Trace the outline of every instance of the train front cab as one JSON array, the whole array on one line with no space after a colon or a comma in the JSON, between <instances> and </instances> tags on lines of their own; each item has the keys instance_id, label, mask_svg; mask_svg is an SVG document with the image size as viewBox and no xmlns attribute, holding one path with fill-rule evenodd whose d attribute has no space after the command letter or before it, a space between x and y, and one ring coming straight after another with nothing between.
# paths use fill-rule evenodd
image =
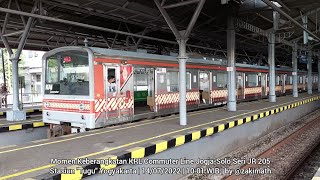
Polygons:
<instances>
[{"instance_id":1,"label":"train front cab","mask_svg":"<svg viewBox=\"0 0 320 180\"><path fill-rule=\"evenodd\" d=\"M93 59L93 53L89 48L71 47L66 48L58 48L47 53L43 57L43 74L44 80L42 85L44 90L43 95L43 122L55 125L64 125L78 127L80 131L84 131L87 128L95 128L94 99L93 94L94 88Z\"/></svg>"}]
</instances>

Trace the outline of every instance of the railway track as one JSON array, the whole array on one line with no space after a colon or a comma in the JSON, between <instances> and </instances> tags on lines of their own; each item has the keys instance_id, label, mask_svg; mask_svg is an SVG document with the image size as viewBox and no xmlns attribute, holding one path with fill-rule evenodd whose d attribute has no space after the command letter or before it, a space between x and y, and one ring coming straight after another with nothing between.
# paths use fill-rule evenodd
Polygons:
<instances>
[{"instance_id":1,"label":"railway track","mask_svg":"<svg viewBox=\"0 0 320 180\"><path fill-rule=\"evenodd\" d=\"M224 178L225 180L244 179L275 179L292 180L294 175L296 177L297 180L306 179L301 177L309 177L313 175L317 170L319 166L315 166L320 164L320 130L320 111L318 110L317 116L313 119L291 134L268 149L259 154L255 159L267 159L273 162L264 167L272 169L272 174L260 174L256 176L248 175L234 175ZM249 169L260 168L261 165L253 164L248 164L241 167L244 170ZM313 160L309 158L310 163L303 165L306 160L310 155L318 158L317 160ZM295 172L300 168L303 173L299 175L295 175ZM313 151L316 154L311 155Z\"/></svg>"},{"instance_id":2,"label":"railway track","mask_svg":"<svg viewBox=\"0 0 320 180\"><path fill-rule=\"evenodd\" d=\"M295 168L291 169L293 170L291 176L289 173L288 179L293 180L312 179L312 178L315 174L320 166L320 144L318 144L318 146L314 148L314 149L310 154L306 154L306 157L304 161L299 161L301 162L299 166L294 166L297 168L293 169Z\"/></svg>"},{"instance_id":3,"label":"railway track","mask_svg":"<svg viewBox=\"0 0 320 180\"><path fill-rule=\"evenodd\" d=\"M286 179L297 179L295 180L312 179L302 177L312 177L318 168L316 162L312 161L303 167L302 163L308 156L312 152L319 152L315 157L320 157L320 148L318 145L320 138L320 110L317 110L305 116L298 120L268 134L256 141L238 149L222 157L210 157L214 159L225 159L223 158L232 159L245 159L247 163L239 164L217 164L201 166L203 168L213 168L228 169L231 174L215 173L217 174L199 174L201 175L192 174L184 176L181 180L216 180L221 179L228 180L243 179L245 180L250 179L254 180L261 179L275 179L279 180ZM249 159L254 159L261 162L265 159L267 163L249 163ZM255 170L264 169L270 171L266 171L257 173L250 173L250 169ZM302 171L309 172L308 176L300 173L300 176L296 176L293 172L304 172ZM316 161L320 165L320 158ZM248 173L238 173L241 171L245 171Z\"/></svg>"}]
</instances>

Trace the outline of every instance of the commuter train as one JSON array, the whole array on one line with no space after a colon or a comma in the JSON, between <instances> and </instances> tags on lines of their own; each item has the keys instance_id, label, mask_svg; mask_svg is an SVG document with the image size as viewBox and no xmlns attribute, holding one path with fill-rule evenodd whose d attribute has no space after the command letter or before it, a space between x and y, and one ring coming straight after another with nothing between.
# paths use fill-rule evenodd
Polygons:
<instances>
[{"instance_id":1,"label":"commuter train","mask_svg":"<svg viewBox=\"0 0 320 180\"><path fill-rule=\"evenodd\" d=\"M179 78L178 62L176 57L107 49L86 47L74 47L69 46L55 49L46 53L43 57L43 122L53 124L65 124L82 131L124 122L170 114L179 112ZM191 58L187 62L186 85L187 92L186 96L187 110L193 110L220 105L227 103L227 69L223 59L216 58L204 59L197 59ZM251 100L267 97L269 92L268 81L268 67L242 64L236 64L236 95L238 101ZM292 93L292 70L288 68L276 68L276 96ZM299 92L307 90L307 72L298 71L298 87ZM318 76L314 74L312 80L314 89L317 89Z\"/></svg>"}]
</instances>

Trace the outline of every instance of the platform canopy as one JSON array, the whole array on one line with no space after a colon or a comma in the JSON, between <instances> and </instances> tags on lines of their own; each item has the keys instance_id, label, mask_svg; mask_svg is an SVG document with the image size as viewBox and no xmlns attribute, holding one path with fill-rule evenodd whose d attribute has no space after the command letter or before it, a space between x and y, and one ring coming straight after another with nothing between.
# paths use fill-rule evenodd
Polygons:
<instances>
[{"instance_id":1,"label":"platform canopy","mask_svg":"<svg viewBox=\"0 0 320 180\"><path fill-rule=\"evenodd\" d=\"M11 47L16 48L29 16L35 17L25 47L27 49L33 49L46 51L57 47L75 45L84 45L84 39L88 39L88 45L92 46L126 50L144 49L151 53L164 54L178 51L178 46L175 37L165 21L153 0L39 0L35 1L25 0L0 0L0 23L3 35L7 38ZM273 9L262 0L207 0L191 33L188 42L187 50L190 56L214 56L226 57L227 43L227 17L231 15L235 16L236 34L236 57L238 63L259 64L267 64L268 50L268 41L266 35L273 28ZM319 35L320 28L317 20L320 16L320 0L276 0L272 1L266 0L273 3L289 16L302 25L302 17L306 14L308 20L307 27L314 35L309 34L310 43L315 51L320 48L320 39L315 36ZM299 46L303 48L303 30L282 14L280 14L278 29L276 33L276 65L284 65L291 66L291 55L293 42L297 41ZM168 13L179 30L186 29L199 0L161 0L161 5ZM33 6L37 6L35 12L31 13Z\"/></svg>"}]
</instances>

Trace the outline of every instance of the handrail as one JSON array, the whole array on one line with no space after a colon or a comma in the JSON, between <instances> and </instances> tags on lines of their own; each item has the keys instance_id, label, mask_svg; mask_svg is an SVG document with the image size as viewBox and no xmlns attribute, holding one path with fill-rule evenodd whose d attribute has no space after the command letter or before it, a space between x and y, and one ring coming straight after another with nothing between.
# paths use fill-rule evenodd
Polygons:
<instances>
[{"instance_id":1,"label":"handrail","mask_svg":"<svg viewBox=\"0 0 320 180\"><path fill-rule=\"evenodd\" d=\"M22 100L23 106L27 106L29 105L34 106L38 106L42 105L42 93L22 93ZM13 101L13 94L0 94L0 109L7 108L8 108L12 107ZM19 96L20 101L21 103L21 93Z\"/></svg>"}]
</instances>

